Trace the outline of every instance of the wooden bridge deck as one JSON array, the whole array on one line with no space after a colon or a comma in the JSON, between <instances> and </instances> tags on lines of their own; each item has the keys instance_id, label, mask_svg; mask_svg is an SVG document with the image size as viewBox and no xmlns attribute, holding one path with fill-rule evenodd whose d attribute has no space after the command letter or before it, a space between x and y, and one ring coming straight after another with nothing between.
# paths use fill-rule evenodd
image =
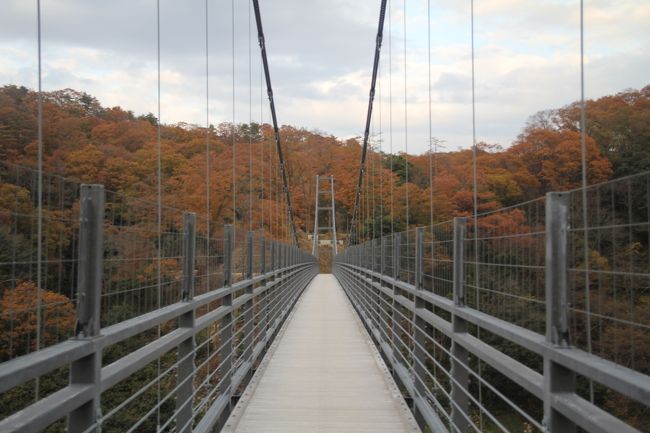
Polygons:
<instances>
[{"instance_id":1,"label":"wooden bridge deck","mask_svg":"<svg viewBox=\"0 0 650 433\"><path fill-rule=\"evenodd\" d=\"M249 433L302 433L317 432L321 433L406 432L412 433L420 431L388 372L337 280L332 274L322 274L317 276L304 293L274 344L227 422L224 432Z\"/></svg>"}]
</instances>

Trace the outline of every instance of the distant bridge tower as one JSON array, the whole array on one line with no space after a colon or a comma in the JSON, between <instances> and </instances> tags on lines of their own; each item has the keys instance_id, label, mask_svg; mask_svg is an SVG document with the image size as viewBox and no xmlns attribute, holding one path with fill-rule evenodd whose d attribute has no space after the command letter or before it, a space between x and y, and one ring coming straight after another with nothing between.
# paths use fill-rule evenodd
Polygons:
<instances>
[{"instance_id":1,"label":"distant bridge tower","mask_svg":"<svg viewBox=\"0 0 650 433\"><path fill-rule=\"evenodd\" d=\"M337 245L335 215L334 192L334 180L333 176L322 176L316 175L315 215L314 231L312 241L312 254L318 258L319 246L319 237L322 232L331 231L331 239L333 256L337 254ZM329 212L328 218L324 218L324 225L321 225L321 220L320 216L321 212ZM324 202L330 205L321 206L321 196L324 196ZM329 200L326 199L329 194Z\"/></svg>"}]
</instances>

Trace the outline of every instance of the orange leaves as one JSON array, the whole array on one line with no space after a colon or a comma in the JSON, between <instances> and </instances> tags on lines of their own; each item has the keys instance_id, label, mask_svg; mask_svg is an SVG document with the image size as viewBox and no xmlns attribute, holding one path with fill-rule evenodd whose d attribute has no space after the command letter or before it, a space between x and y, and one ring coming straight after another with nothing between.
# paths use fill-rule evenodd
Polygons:
<instances>
[{"instance_id":1,"label":"orange leaves","mask_svg":"<svg viewBox=\"0 0 650 433\"><path fill-rule=\"evenodd\" d=\"M517 144L511 148L513 156L521 158L525 162L530 173L540 180L542 187L540 194L550 191L560 191L579 187L581 183L581 151L580 133L576 131L534 127L528 129L520 138ZM590 184L597 183L607 180L612 174L611 164L601 153L593 138L587 137L586 143L587 153L587 166L588 180Z\"/></svg>"},{"instance_id":2,"label":"orange leaves","mask_svg":"<svg viewBox=\"0 0 650 433\"><path fill-rule=\"evenodd\" d=\"M113 117L114 121L102 123L93 128L91 132L92 139L95 144L101 146L109 146L121 148L123 153L134 152L143 147L146 143L155 141L156 137L156 132L155 127L146 121L130 121L120 118L113 113Z\"/></svg>"},{"instance_id":3,"label":"orange leaves","mask_svg":"<svg viewBox=\"0 0 650 433\"><path fill-rule=\"evenodd\" d=\"M160 265L160 272L161 278L165 281L179 281L182 275L181 265L178 260L174 259L166 258L161 260ZM150 281L156 281L158 265L156 261L153 260L145 266L142 272L137 277L138 281L142 283Z\"/></svg>"},{"instance_id":4,"label":"orange leaves","mask_svg":"<svg viewBox=\"0 0 650 433\"><path fill-rule=\"evenodd\" d=\"M222 123L208 129L194 125L181 123L161 126L163 205L200 213L199 229L204 228L206 211L215 228L232 220L233 182L235 187L237 224L256 228L273 226L279 235L278 220L285 217L272 127L267 124L233 125ZM118 107L104 109L89 95L67 89L50 95L44 105L46 170L85 182L104 183L108 189L150 200L156 199L157 171L156 120L152 114L138 117ZM537 198L548 191L572 189L581 184L581 154L578 105L572 104L564 108L538 113L510 148L488 143L477 144L478 211L483 212ZM405 220L405 194L409 191L410 223L426 224L431 221L429 200L433 201L434 221L442 221L457 215L468 215L474 211L473 151L466 149L444 153L402 156L394 154L392 172L389 164L390 156L371 150L368 155L364 187L372 189L364 202L364 215L378 216L381 209L386 218L393 207L393 218ZM299 231L309 231L313 220L314 178L316 174L334 175L338 222L342 230L355 202L361 146L358 138L342 140L330 135L293 126L283 126L280 132L287 161L289 186ZM647 149L650 92L647 88L641 91L630 91L588 102L587 172L590 185L609 179L613 173L629 173L650 165ZM7 86L0 88L0 154L18 163L32 166L35 160L34 127L35 94L26 89ZM236 179L232 179L232 132L235 136ZM409 174L408 184L404 184L407 159ZM206 138L209 142L209 156L206 164ZM0 190L0 200L8 193ZM249 197L253 202L253 210L249 209Z\"/></svg>"},{"instance_id":5,"label":"orange leaves","mask_svg":"<svg viewBox=\"0 0 650 433\"><path fill-rule=\"evenodd\" d=\"M89 145L79 149L67 152L64 157L66 164L66 170L69 175L85 183L93 183L102 182L104 162L105 155L95 146Z\"/></svg>"},{"instance_id":6,"label":"orange leaves","mask_svg":"<svg viewBox=\"0 0 650 433\"><path fill-rule=\"evenodd\" d=\"M5 290L0 301L0 359L7 359L27 353L36 348L36 285L30 281L23 281L14 288ZM75 312L73 304L69 298L61 294L46 290L41 290L42 331L41 329L42 346L48 346L64 339L73 331L75 323Z\"/></svg>"}]
</instances>

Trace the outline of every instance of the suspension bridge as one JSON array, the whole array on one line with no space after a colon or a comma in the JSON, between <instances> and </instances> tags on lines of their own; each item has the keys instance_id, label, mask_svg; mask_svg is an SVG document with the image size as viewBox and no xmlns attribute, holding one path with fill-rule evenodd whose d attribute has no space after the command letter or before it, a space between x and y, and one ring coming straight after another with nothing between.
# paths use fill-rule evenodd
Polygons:
<instances>
[{"instance_id":1,"label":"suspension bridge","mask_svg":"<svg viewBox=\"0 0 650 433\"><path fill-rule=\"evenodd\" d=\"M475 133L473 147L473 213L436 222L432 200L429 226L409 224L409 196L406 188L405 231L393 231L393 192L391 188L391 229L375 228L377 203L386 192L373 173L373 107L380 68L387 0L381 0L368 105L354 198L345 233L337 233L335 178L322 173L316 182L314 224L310 246L296 221L286 153L278 124L260 4L252 1L271 119L274 151L269 150L268 185L261 179L261 200L271 194L283 205L279 212L268 207L266 230L253 228L253 194L236 195L235 124L232 133L232 217L228 224L217 225L211 216L210 125L206 118L206 212L198 213L164 205L160 103L158 107L156 201L43 171L43 93L41 87L40 6L38 2L38 150L36 167L0 162L0 223L3 240L0 269L6 278L0 289L24 302L21 309L3 302L0 376L1 432L369 432L544 432L637 433L650 431L650 373L643 345L649 332L650 242L650 173L645 172L597 184L586 183L584 88L581 108L582 186L552 193L520 204L478 212ZM332 247L332 273L321 273L317 255ZM160 6L158 2L158 97L160 101ZM332 233L327 248L318 246L321 227ZM613 397L617 407L603 403L602 395ZM250 207L244 219L238 209ZM248 181L253 182L252 158Z\"/></svg>"}]
</instances>

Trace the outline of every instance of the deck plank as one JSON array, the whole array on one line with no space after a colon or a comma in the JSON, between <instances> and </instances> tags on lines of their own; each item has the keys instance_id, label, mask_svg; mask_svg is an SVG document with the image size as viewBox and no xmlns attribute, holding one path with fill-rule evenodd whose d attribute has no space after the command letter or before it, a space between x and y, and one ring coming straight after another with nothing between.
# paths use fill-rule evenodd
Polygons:
<instances>
[{"instance_id":1,"label":"deck plank","mask_svg":"<svg viewBox=\"0 0 650 433\"><path fill-rule=\"evenodd\" d=\"M225 431L240 433L314 433L419 432L417 426L379 357L338 282L332 274L322 274L317 276L304 293L277 344L272 350L252 387L239 403L228 422Z\"/></svg>"}]
</instances>

